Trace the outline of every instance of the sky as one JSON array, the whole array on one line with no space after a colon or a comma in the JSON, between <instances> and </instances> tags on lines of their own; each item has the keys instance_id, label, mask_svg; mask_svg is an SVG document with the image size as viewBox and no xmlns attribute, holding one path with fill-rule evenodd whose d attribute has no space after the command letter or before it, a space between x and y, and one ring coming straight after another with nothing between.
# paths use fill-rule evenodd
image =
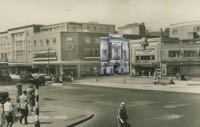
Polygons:
<instances>
[{"instance_id":1,"label":"sky","mask_svg":"<svg viewBox=\"0 0 200 127\"><path fill-rule=\"evenodd\" d=\"M140 23L144 22L147 28L151 31L159 30L161 27L164 28L168 27L169 25L181 22L196 21L200 21L200 6L199 8L200 2L199 0L0 0L0 31L4 31L10 28L33 24L43 24L45 25L57 23L69 21L78 22L85 22L94 21L105 24L113 24L117 27L122 26L133 23Z\"/></svg>"}]
</instances>

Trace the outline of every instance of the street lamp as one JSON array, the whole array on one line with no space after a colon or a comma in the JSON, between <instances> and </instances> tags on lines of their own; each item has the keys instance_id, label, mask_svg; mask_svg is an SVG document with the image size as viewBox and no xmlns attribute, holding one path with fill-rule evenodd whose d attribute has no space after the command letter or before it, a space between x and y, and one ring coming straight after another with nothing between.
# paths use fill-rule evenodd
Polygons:
<instances>
[{"instance_id":1,"label":"street lamp","mask_svg":"<svg viewBox=\"0 0 200 127\"><path fill-rule=\"evenodd\" d=\"M49 76L50 71L49 69L50 67L49 63L50 65L49 56L50 46L48 49L48 59L47 70L48 72L47 73Z\"/></svg>"},{"instance_id":2,"label":"street lamp","mask_svg":"<svg viewBox=\"0 0 200 127\"><path fill-rule=\"evenodd\" d=\"M98 74L97 67L95 67L94 70L96 78L96 83L98 81L97 76Z\"/></svg>"},{"instance_id":3,"label":"street lamp","mask_svg":"<svg viewBox=\"0 0 200 127\"><path fill-rule=\"evenodd\" d=\"M145 37L143 38L142 39L141 45L145 51L146 48L149 44L147 40L147 37Z\"/></svg>"}]
</instances>

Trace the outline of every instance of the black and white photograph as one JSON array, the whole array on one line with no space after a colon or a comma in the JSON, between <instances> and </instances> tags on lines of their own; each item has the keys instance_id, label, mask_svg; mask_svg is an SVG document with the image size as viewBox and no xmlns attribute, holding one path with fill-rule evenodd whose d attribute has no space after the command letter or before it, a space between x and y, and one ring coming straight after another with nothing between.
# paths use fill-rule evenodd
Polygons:
<instances>
[{"instance_id":1,"label":"black and white photograph","mask_svg":"<svg viewBox=\"0 0 200 127\"><path fill-rule=\"evenodd\" d=\"M0 0L0 127L200 127L200 13L200 1L196 0Z\"/></svg>"}]
</instances>

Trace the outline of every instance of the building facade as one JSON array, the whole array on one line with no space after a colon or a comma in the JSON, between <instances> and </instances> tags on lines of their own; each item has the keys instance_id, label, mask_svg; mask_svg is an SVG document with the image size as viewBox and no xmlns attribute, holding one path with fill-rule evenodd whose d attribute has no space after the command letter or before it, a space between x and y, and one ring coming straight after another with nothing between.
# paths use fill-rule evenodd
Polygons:
<instances>
[{"instance_id":1,"label":"building facade","mask_svg":"<svg viewBox=\"0 0 200 127\"><path fill-rule=\"evenodd\" d=\"M185 22L181 23L173 24L169 26L169 37L172 38L179 38L180 40L191 39L199 38L200 36L200 21L194 21L192 22Z\"/></svg>"},{"instance_id":2,"label":"building facade","mask_svg":"<svg viewBox=\"0 0 200 127\"><path fill-rule=\"evenodd\" d=\"M162 58L161 56L162 62L162 70L166 72L165 75L169 76L178 74L194 76L195 75L200 75L200 40L194 40L192 41L186 41L182 42L182 41L171 42L166 42L162 43Z\"/></svg>"},{"instance_id":3,"label":"building facade","mask_svg":"<svg viewBox=\"0 0 200 127\"><path fill-rule=\"evenodd\" d=\"M93 74L93 69L90 68L99 67L99 59L100 37L108 36L108 33L114 33L116 27L113 25L93 23L84 23L66 22L62 23L47 25L32 25L8 29L8 31L0 33L0 44L1 48L0 52L1 56L0 55L1 60L7 60L11 69L11 73L18 73L21 71L29 71L33 68L37 68L41 73L49 73L58 74L69 73L73 73L75 77L87 76Z\"/></svg>"},{"instance_id":4,"label":"building facade","mask_svg":"<svg viewBox=\"0 0 200 127\"><path fill-rule=\"evenodd\" d=\"M160 51L161 45L161 38L141 38L143 39L134 40L130 40L130 63L131 75L153 75L157 68L160 68L161 60L161 49ZM145 42L147 45L144 47Z\"/></svg>"},{"instance_id":5,"label":"building facade","mask_svg":"<svg viewBox=\"0 0 200 127\"><path fill-rule=\"evenodd\" d=\"M100 51L101 72L102 75L109 74L116 74L114 73L120 74L124 74L129 73L129 41L121 36L120 34L112 34L108 37L103 37L101 38Z\"/></svg>"},{"instance_id":6,"label":"building facade","mask_svg":"<svg viewBox=\"0 0 200 127\"><path fill-rule=\"evenodd\" d=\"M128 24L124 26L118 28L118 32L121 34L133 35L137 35L144 36L146 35L146 28L144 23L136 23L132 24Z\"/></svg>"}]
</instances>

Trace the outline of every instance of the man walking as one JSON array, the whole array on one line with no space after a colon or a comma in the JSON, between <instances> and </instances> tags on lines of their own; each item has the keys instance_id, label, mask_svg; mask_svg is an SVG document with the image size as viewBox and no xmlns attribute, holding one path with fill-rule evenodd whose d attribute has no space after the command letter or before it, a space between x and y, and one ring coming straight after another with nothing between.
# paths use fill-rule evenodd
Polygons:
<instances>
[{"instance_id":1,"label":"man walking","mask_svg":"<svg viewBox=\"0 0 200 127\"><path fill-rule=\"evenodd\" d=\"M31 85L27 90L27 95L29 107L31 112L33 112L33 108L35 105L35 94L34 96L35 92L34 94L35 91L33 87L33 85Z\"/></svg>"},{"instance_id":2,"label":"man walking","mask_svg":"<svg viewBox=\"0 0 200 127\"><path fill-rule=\"evenodd\" d=\"M10 98L7 98L6 102L4 104L4 108L5 116L7 123L7 127L12 127L12 126L14 122L13 106L11 102L10 103Z\"/></svg>"},{"instance_id":3,"label":"man walking","mask_svg":"<svg viewBox=\"0 0 200 127\"><path fill-rule=\"evenodd\" d=\"M131 126L127 123L128 117L127 112L125 107L125 103L123 102L120 104L120 108L118 110L118 114L117 119L118 127L129 127Z\"/></svg>"},{"instance_id":4,"label":"man walking","mask_svg":"<svg viewBox=\"0 0 200 127\"><path fill-rule=\"evenodd\" d=\"M21 125L24 118L24 124L28 124L27 118L28 114L28 104L27 91L23 91L23 93L20 97L19 95L19 101L20 99L19 103L21 104L19 104L21 116L20 119L20 123Z\"/></svg>"}]
</instances>

